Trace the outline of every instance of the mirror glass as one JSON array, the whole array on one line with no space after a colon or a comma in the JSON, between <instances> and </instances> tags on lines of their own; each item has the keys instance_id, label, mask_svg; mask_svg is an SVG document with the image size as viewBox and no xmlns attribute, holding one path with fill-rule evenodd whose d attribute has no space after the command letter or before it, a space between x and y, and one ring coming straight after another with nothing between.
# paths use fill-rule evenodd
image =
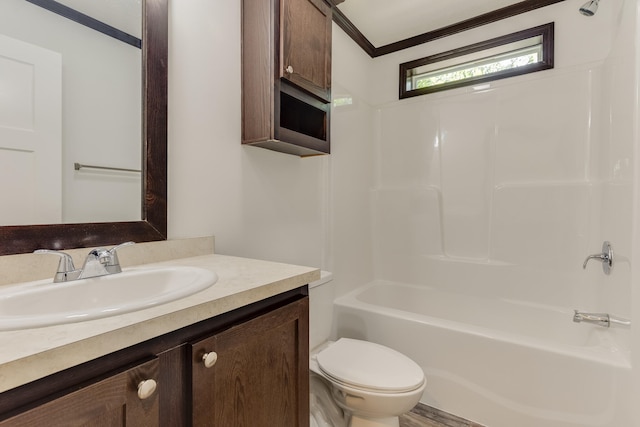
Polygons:
<instances>
[{"instance_id":1,"label":"mirror glass","mask_svg":"<svg viewBox=\"0 0 640 427\"><path fill-rule=\"evenodd\" d=\"M32 207L28 214L39 215L40 210L63 217L57 223L48 218L27 221L14 214L25 225L0 225L0 255L27 253L40 248L63 250L73 248L104 246L129 241L142 242L167 239L167 119L168 7L167 0L98 0L89 2L82 0L62 0L65 4L51 0L1 0L0 5L0 34L10 55L0 54L0 75L4 72L13 79L11 84L0 84L0 121L12 138L0 135L0 143L10 146L2 152L9 158L0 165L0 171L11 168L17 175L8 175L0 184L0 198L13 191L29 204L47 200L49 208ZM98 44L83 51L83 61L77 61L84 86L75 91L89 93L82 107L71 106L66 86L67 53L40 46L33 39L21 40L17 35L39 29L40 21L13 23L22 7L41 8L36 13L51 19L54 14L44 8L51 6L58 15L62 9L66 26L68 5L86 8L101 2L110 5L97 13L105 22L90 17L88 27L100 30L97 38L93 31L81 30L81 35L66 36L80 40L95 38ZM41 144L45 151L31 157L38 160L16 160L26 152L34 151L18 133L30 136L29 128L48 127L54 137L59 132L60 147ZM126 198L121 191L110 192L100 187L105 180L128 185L135 181L136 193L130 215L107 217L102 214ZM89 189L89 193L77 193L79 202L88 212L84 217L66 210L70 193L64 190L63 176L69 174L77 178L81 185ZM141 14L142 25L136 29L112 18L110 6L137 1L139 6L131 15ZM33 190L30 196L25 195L23 180L50 181L59 187L59 191ZM50 88L39 97L58 108L46 121L40 108L35 108L35 98L43 84ZM48 59L50 73L36 73L43 78L43 83L29 87L36 75L33 64L41 57ZM4 59L26 54L23 46L35 46L38 53L20 61ZM127 101L126 105L105 106L112 91ZM118 170L90 168L74 169L74 163L90 164L95 158L97 166L114 167ZM66 141L75 138L84 150L74 154L66 145ZM111 67L116 57L132 64L132 68ZM106 53L115 55L97 68L92 65ZM71 19L76 19L79 13L83 21L93 9L73 12ZM0 210L3 214L17 208L3 200ZM140 32L140 38L115 28L114 23L133 33ZM65 123L81 114L81 121L67 127ZM62 36L56 28L46 36L55 39ZM34 165L39 162L49 169L43 174ZM119 150L125 139L129 145L118 155L111 155ZM14 94L21 91L34 95L18 97ZM58 201L49 194L63 194ZM139 18L130 18L126 22L140 22ZM11 34L4 33L7 28L13 29ZM121 123L115 117L125 118ZM85 155L94 157L86 161ZM111 159L118 164L108 163Z\"/></svg>"},{"instance_id":2,"label":"mirror glass","mask_svg":"<svg viewBox=\"0 0 640 427\"><path fill-rule=\"evenodd\" d=\"M0 5L0 198L3 202L0 212L0 225L76 223L141 220L142 164L142 49L142 0L32 0L1 0Z\"/></svg>"}]
</instances>

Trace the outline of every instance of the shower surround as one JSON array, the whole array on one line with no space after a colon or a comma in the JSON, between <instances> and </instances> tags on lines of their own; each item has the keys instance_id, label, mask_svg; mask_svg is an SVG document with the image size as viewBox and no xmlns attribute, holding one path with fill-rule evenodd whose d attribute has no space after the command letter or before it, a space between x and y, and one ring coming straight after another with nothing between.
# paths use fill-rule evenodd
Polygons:
<instances>
[{"instance_id":1,"label":"shower surround","mask_svg":"<svg viewBox=\"0 0 640 427\"><path fill-rule=\"evenodd\" d=\"M632 287L635 216L637 121L637 0L609 0L601 4L596 16L587 18L579 14L576 5L568 1L391 55L360 63L369 70L369 86L378 90L366 94L354 78L354 63L345 52L353 48L340 38L334 45L336 52L334 79L341 92L354 98L349 108L334 108L334 141L366 139L368 135L343 126L347 120L369 121L374 149L369 187L359 189L370 197L368 220L372 231L371 278L363 274L359 283L340 281L342 264L339 249L335 249L337 296L345 295L357 286L382 281L402 295L403 286L423 287L429 292L415 293L411 305L430 307L429 295L458 295L442 300L439 313L422 313L440 320L446 311L461 313L455 301L471 301L480 306L465 322L475 339L456 332L420 335L422 329L394 320L381 320L336 306L335 325L337 333L376 339L396 346L415 360L441 361L444 365L424 365L424 371L457 377L462 375L441 350L448 342L465 349L469 371L482 371L488 362L481 355L516 348L513 357L537 352L493 343L489 332L480 347L474 313L483 313L497 324L521 325L518 310L494 311L482 308L512 306L556 314L540 319L540 335L555 328L582 336L599 336L600 378L610 377L617 386L615 395L606 390L607 410L587 425L583 419L523 419L518 425L572 426L585 425L608 427L639 425L630 401L632 381L615 382L622 377L638 378L634 365L636 340L631 329L572 323L573 309L589 312L602 312L632 320L637 293ZM397 68L400 63L552 21L555 25L555 69L494 82L487 86L465 88L397 101ZM471 420L480 413L486 418L475 420L494 426L504 425L499 410L478 412L467 386L480 391L490 384L473 383L481 374L453 387L438 380L428 385L422 401ZM527 408L525 395L553 397L554 389L571 389L580 371L564 376L561 359L537 368L556 379L557 388L543 382L519 384L507 400L514 402L511 421L517 418L518 408ZM612 274L606 276L596 261L582 268L586 256L600 252L604 240L610 241L616 254ZM384 334L377 335L384 323L414 331L416 335L397 330L392 342L385 342ZM582 344L574 349L576 360L589 359L592 348ZM584 393L584 413L589 414L589 387L576 386L576 393ZM341 211L342 189L334 188L335 210ZM497 363L492 365L494 375L506 375ZM571 410L579 412L580 398L571 402ZM565 360L576 369L590 366ZM395 342L405 336L406 345Z\"/></svg>"}]
</instances>

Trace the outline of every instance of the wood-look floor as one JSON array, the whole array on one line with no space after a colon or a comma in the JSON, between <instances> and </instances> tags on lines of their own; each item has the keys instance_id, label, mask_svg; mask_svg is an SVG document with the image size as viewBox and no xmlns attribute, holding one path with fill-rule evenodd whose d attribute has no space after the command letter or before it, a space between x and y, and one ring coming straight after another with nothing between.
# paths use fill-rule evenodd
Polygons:
<instances>
[{"instance_id":1,"label":"wood-look floor","mask_svg":"<svg viewBox=\"0 0 640 427\"><path fill-rule=\"evenodd\" d=\"M463 419L456 416L422 404L418 404L412 411L400 417L400 427L483 427L482 425L469 421Z\"/></svg>"}]
</instances>

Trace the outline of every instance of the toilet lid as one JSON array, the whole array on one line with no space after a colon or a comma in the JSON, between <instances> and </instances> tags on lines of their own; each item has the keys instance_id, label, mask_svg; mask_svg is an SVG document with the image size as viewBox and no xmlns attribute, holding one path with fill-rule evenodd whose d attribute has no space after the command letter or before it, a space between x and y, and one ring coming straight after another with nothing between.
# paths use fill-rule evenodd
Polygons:
<instances>
[{"instance_id":1,"label":"toilet lid","mask_svg":"<svg viewBox=\"0 0 640 427\"><path fill-rule=\"evenodd\" d=\"M377 391L400 392L415 390L424 383L424 374L420 366L406 356L390 348L370 342L345 338L340 339L316 355L319 368L327 375L343 383L354 387Z\"/></svg>"}]
</instances>

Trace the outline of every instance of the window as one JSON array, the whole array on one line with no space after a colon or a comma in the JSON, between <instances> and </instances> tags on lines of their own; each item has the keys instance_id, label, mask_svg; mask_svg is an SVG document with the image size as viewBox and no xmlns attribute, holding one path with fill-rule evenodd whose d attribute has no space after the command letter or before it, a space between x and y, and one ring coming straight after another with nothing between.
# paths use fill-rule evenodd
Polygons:
<instances>
[{"instance_id":1,"label":"window","mask_svg":"<svg viewBox=\"0 0 640 427\"><path fill-rule=\"evenodd\" d=\"M400 65L400 99L459 87L484 83L494 80L553 68L553 23L544 25L483 42L409 62Z\"/></svg>"}]
</instances>

